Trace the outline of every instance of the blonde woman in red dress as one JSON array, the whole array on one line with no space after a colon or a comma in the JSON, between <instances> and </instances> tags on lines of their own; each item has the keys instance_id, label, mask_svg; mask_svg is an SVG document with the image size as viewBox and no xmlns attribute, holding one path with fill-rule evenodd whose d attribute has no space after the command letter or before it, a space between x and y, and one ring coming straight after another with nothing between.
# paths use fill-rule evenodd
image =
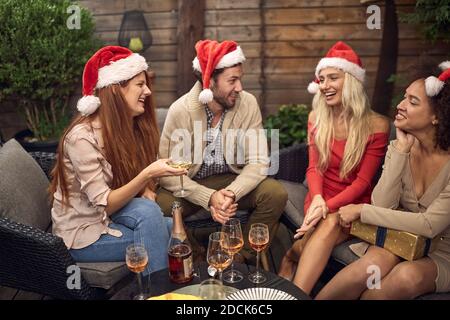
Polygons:
<instances>
[{"instance_id":1,"label":"blonde woman in red dress","mask_svg":"<svg viewBox=\"0 0 450 320\"><path fill-rule=\"evenodd\" d=\"M309 295L326 265L334 247L349 238L348 229L340 226L338 217L335 213L343 206L352 203L369 203L373 185L372 181L384 157L389 135L389 121L384 117L372 111L363 85L365 73L359 58L352 48L342 42L338 42L330 49L325 58L321 59L316 68L316 79L307 89L312 93L316 92L313 101L313 109L310 113L308 123L309 165L306 173L309 190L304 203L305 219L294 237L298 239L307 233L305 239L296 242L283 259L279 274L289 279L295 271L294 283ZM300 247L302 251L298 265L291 257L300 255Z\"/></svg>"}]
</instances>

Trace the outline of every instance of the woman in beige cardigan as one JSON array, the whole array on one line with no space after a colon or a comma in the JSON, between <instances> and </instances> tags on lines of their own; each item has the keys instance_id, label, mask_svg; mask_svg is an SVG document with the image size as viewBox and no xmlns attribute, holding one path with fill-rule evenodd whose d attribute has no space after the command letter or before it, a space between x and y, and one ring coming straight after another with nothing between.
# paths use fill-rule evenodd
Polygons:
<instances>
[{"instance_id":1,"label":"woman in beige cardigan","mask_svg":"<svg viewBox=\"0 0 450 320\"><path fill-rule=\"evenodd\" d=\"M436 70L439 78L430 75L430 67L427 74L420 75L406 90L405 98L397 107L398 112L395 119L397 138L388 148L382 177L372 193L372 205L362 204L344 206L339 211L341 225L348 226L353 220L360 219L364 223L410 232L430 238L439 237L439 242L436 250L425 257L414 261L405 261L383 248L366 245L367 250L362 258L344 268L322 289L315 299L411 299L429 292L450 292L450 124L450 61L440 64L441 70ZM369 289L374 269L378 270L381 282Z\"/></svg>"}]
</instances>

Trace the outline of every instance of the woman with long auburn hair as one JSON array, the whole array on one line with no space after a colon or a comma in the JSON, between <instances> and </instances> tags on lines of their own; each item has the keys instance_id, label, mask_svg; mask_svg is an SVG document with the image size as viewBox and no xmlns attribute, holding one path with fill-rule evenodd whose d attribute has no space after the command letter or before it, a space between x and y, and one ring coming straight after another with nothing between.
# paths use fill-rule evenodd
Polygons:
<instances>
[{"instance_id":1,"label":"woman with long auburn hair","mask_svg":"<svg viewBox=\"0 0 450 320\"><path fill-rule=\"evenodd\" d=\"M53 233L61 237L75 260L81 262L112 261L124 261L126 248L129 244L138 243L144 245L150 257L146 273L167 267L167 249L171 228L171 219L165 218L155 201L157 178L169 175L182 175L186 170L170 168L167 164L167 159L157 160L159 136L151 93L151 80L147 73L148 65L143 57L125 48L116 46L107 46L97 51L85 65L83 76L83 97L78 101L77 108L80 113L76 116L63 135L59 144L56 164L52 172L52 181L49 189L53 204L52 213Z\"/></svg>"},{"instance_id":2,"label":"woman with long auburn hair","mask_svg":"<svg viewBox=\"0 0 450 320\"><path fill-rule=\"evenodd\" d=\"M279 274L287 278L292 278L295 284L309 294L323 271L334 247L349 238L349 230L340 226L338 217L335 213L341 207L351 203L370 203L370 197L373 186L372 181L384 156L389 134L389 120L372 111L363 85L365 73L359 58L352 48L342 42L338 42L328 52L326 57L320 60L316 68L316 80L307 89L312 93L316 93L313 100L313 109L309 115L308 124L309 164L306 175L309 189L304 205L305 218L294 238L305 237L295 242L283 259Z\"/></svg>"}]
</instances>

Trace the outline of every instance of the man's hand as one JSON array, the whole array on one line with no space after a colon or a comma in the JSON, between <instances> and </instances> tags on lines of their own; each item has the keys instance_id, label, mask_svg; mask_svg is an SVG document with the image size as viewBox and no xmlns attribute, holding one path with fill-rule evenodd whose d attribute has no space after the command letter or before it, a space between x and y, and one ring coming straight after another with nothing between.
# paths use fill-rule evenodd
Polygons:
<instances>
[{"instance_id":1,"label":"man's hand","mask_svg":"<svg viewBox=\"0 0 450 320\"><path fill-rule=\"evenodd\" d=\"M224 189L218 190L220 191L215 191L211 196L209 203L213 220L223 224L224 223L229 220L230 217L234 216L237 210L237 203L234 202L234 193Z\"/></svg>"}]
</instances>

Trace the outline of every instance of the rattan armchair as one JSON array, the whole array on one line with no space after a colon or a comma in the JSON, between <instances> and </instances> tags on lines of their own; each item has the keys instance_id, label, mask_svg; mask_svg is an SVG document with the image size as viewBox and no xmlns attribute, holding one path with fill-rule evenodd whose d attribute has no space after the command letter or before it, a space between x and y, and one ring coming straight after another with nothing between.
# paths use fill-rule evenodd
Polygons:
<instances>
[{"instance_id":1,"label":"rattan armchair","mask_svg":"<svg viewBox=\"0 0 450 320\"><path fill-rule=\"evenodd\" d=\"M0 285L43 294L56 299L80 299L84 300L101 298L105 294L103 290L90 287L79 272L79 281L75 282L75 289L70 289L67 283L70 275L67 271L70 266L76 266L75 262L70 255L62 239L40 229L16 222L6 217L0 217L0 224L0 265ZM47 176L55 158L55 154L35 152L31 154L42 167Z\"/></svg>"}]
</instances>

